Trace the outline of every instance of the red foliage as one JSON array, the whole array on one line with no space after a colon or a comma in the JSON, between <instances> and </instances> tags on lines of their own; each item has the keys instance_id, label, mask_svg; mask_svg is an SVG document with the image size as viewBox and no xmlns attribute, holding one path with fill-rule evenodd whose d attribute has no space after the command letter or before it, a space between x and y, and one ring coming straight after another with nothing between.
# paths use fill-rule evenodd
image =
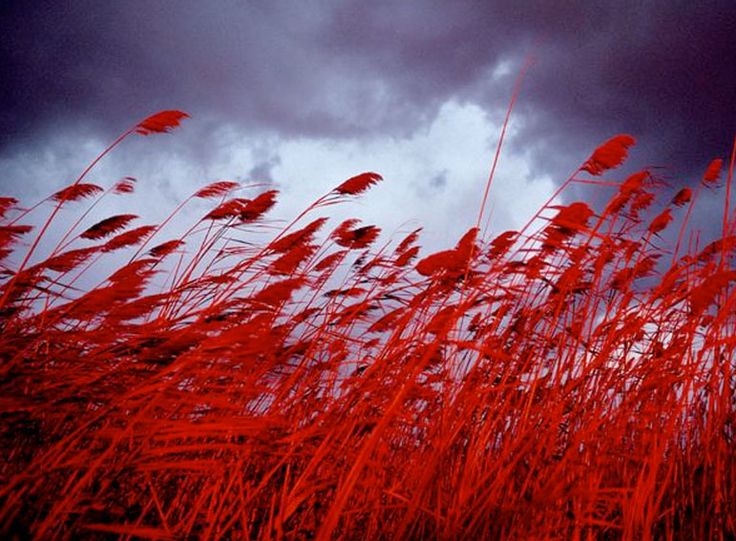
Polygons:
<instances>
[{"instance_id":1,"label":"red foliage","mask_svg":"<svg viewBox=\"0 0 736 541\"><path fill-rule=\"evenodd\" d=\"M290 299L292 294L304 284L305 280L302 278L292 278L271 284L258 293L253 296L252 301L255 304L264 304L274 307Z\"/></svg>"},{"instance_id":2,"label":"red foliage","mask_svg":"<svg viewBox=\"0 0 736 541\"><path fill-rule=\"evenodd\" d=\"M354 219L350 219L345 221L339 226L335 230L332 235L338 245L352 249L359 249L366 248L375 241L380 233L380 229L373 225L353 228L359 221Z\"/></svg>"},{"instance_id":3,"label":"red foliage","mask_svg":"<svg viewBox=\"0 0 736 541\"><path fill-rule=\"evenodd\" d=\"M147 226L142 226L122 233L114 237L105 243L102 249L104 252L108 252L131 246L137 245L151 235L156 230L156 226L149 225Z\"/></svg>"},{"instance_id":4,"label":"red foliage","mask_svg":"<svg viewBox=\"0 0 736 541\"><path fill-rule=\"evenodd\" d=\"M135 188L136 179L128 176L120 180L115 184L113 188L113 192L117 194L126 194L134 192Z\"/></svg>"},{"instance_id":5,"label":"red foliage","mask_svg":"<svg viewBox=\"0 0 736 541\"><path fill-rule=\"evenodd\" d=\"M418 229L396 244L374 247L380 228L351 219L323 234L324 216L263 238L273 224L242 227L262 219L276 201L276 191L224 201L185 232L146 251L136 245L155 237L161 228L148 225L125 231L134 214L111 216L42 257L43 243L27 268L21 264L31 230L13 198L0 198L0 253L0 419L0 536L9 539L732 539L736 534L731 502L736 501L736 360L735 218L727 215L723 237L688 243L685 256L672 256L668 226L675 217L683 222L681 236L700 239L687 220L696 198L684 187L662 211L657 180L645 170L626 179L600 212L583 202L544 207L528 227L487 238L473 226L453 246L410 263L420 254ZM584 168L596 175L619 164L633 140L620 136L598 148ZM323 204L343 203L381 178L356 176L312 204L294 223ZM101 192L79 182L51 197L60 203ZM227 197L237 184L222 180L194 193L199 198ZM183 117L151 117L147 132L167 131ZM82 239L103 241L90 247Z\"/></svg>"},{"instance_id":6,"label":"red foliage","mask_svg":"<svg viewBox=\"0 0 736 541\"><path fill-rule=\"evenodd\" d=\"M703 176L702 182L707 185L713 184L717 182L720 176L722 167L722 159L714 159L709 165L706 170Z\"/></svg>"},{"instance_id":7,"label":"red foliage","mask_svg":"<svg viewBox=\"0 0 736 541\"><path fill-rule=\"evenodd\" d=\"M692 201L692 189L685 187L678 191L675 195L672 200L672 204L678 207L681 207L688 203Z\"/></svg>"},{"instance_id":8,"label":"red foliage","mask_svg":"<svg viewBox=\"0 0 736 541\"><path fill-rule=\"evenodd\" d=\"M245 222L251 222L258 219L275 205L278 192L277 190L270 190L258 195L255 199L246 202L239 214L241 220Z\"/></svg>"},{"instance_id":9,"label":"red foliage","mask_svg":"<svg viewBox=\"0 0 736 541\"><path fill-rule=\"evenodd\" d=\"M183 119L189 118L189 114L176 110L165 110L152 115L137 124L136 128L136 132L142 135L149 135L155 133L169 133L173 128L178 127Z\"/></svg>"},{"instance_id":10,"label":"red foliage","mask_svg":"<svg viewBox=\"0 0 736 541\"><path fill-rule=\"evenodd\" d=\"M384 179L378 173L368 172L350 178L337 187L334 191L340 194L347 195L357 195L367 190L371 186Z\"/></svg>"},{"instance_id":11,"label":"red foliage","mask_svg":"<svg viewBox=\"0 0 736 541\"><path fill-rule=\"evenodd\" d=\"M52 199L61 202L74 201L85 198L91 197L102 192L102 188L94 184L88 183L79 183L68 186L53 195Z\"/></svg>"},{"instance_id":12,"label":"red foliage","mask_svg":"<svg viewBox=\"0 0 736 541\"><path fill-rule=\"evenodd\" d=\"M197 191L194 196L198 198L209 198L227 195L231 191L239 187L238 182L228 181L217 181Z\"/></svg>"},{"instance_id":13,"label":"red foliage","mask_svg":"<svg viewBox=\"0 0 736 541\"><path fill-rule=\"evenodd\" d=\"M279 258L272 262L269 268L273 274L288 275L293 274L298 268L301 265L317 251L318 247L313 245L303 244L291 248L290 250L284 253Z\"/></svg>"},{"instance_id":14,"label":"red foliage","mask_svg":"<svg viewBox=\"0 0 736 541\"><path fill-rule=\"evenodd\" d=\"M0 218L3 218L8 210L14 207L18 203L17 199L10 197L0 197Z\"/></svg>"},{"instance_id":15,"label":"red foliage","mask_svg":"<svg viewBox=\"0 0 736 541\"><path fill-rule=\"evenodd\" d=\"M155 257L161 258L166 256L170 254L185 244L183 240L171 240L158 245L150 249L148 253L150 256Z\"/></svg>"},{"instance_id":16,"label":"red foliage","mask_svg":"<svg viewBox=\"0 0 736 541\"><path fill-rule=\"evenodd\" d=\"M208 213L204 219L216 220L233 219L231 218L239 217L245 206L250 201L242 198L235 198L224 202Z\"/></svg>"},{"instance_id":17,"label":"red foliage","mask_svg":"<svg viewBox=\"0 0 736 541\"><path fill-rule=\"evenodd\" d=\"M93 240L98 240L106 237L126 227L129 223L138 218L138 216L131 214L124 214L120 215L117 215L104 219L85 230L80 236L81 238Z\"/></svg>"},{"instance_id":18,"label":"red foliage","mask_svg":"<svg viewBox=\"0 0 736 541\"><path fill-rule=\"evenodd\" d=\"M276 253L284 253L298 246L311 242L314 236L327 221L327 218L318 218L299 230L277 239L269 245L269 248Z\"/></svg>"},{"instance_id":19,"label":"red foliage","mask_svg":"<svg viewBox=\"0 0 736 541\"><path fill-rule=\"evenodd\" d=\"M489 257L495 259L505 255L515 242L518 236L518 231L507 231L502 233L491 242L489 252Z\"/></svg>"},{"instance_id":20,"label":"red foliage","mask_svg":"<svg viewBox=\"0 0 736 541\"><path fill-rule=\"evenodd\" d=\"M403 267L407 265L414 259L415 259L420 249L418 246L414 246L399 254L395 261L395 265L398 267Z\"/></svg>"},{"instance_id":21,"label":"red foliage","mask_svg":"<svg viewBox=\"0 0 736 541\"><path fill-rule=\"evenodd\" d=\"M670 208L667 208L660 214L654 218L649 227L648 231L653 234L657 234L664 230L669 224L673 219Z\"/></svg>"},{"instance_id":22,"label":"red foliage","mask_svg":"<svg viewBox=\"0 0 736 541\"><path fill-rule=\"evenodd\" d=\"M49 258L39 264L39 268L44 268L58 272L63 273L69 272L89 259L94 254L99 252L99 247L90 247L71 250Z\"/></svg>"},{"instance_id":23,"label":"red foliage","mask_svg":"<svg viewBox=\"0 0 736 541\"><path fill-rule=\"evenodd\" d=\"M635 139L631 136L626 134L622 134L613 137L597 148L581 168L584 171L597 176L608 170L616 167L623 163L628 155L628 149L635 144Z\"/></svg>"}]
</instances>

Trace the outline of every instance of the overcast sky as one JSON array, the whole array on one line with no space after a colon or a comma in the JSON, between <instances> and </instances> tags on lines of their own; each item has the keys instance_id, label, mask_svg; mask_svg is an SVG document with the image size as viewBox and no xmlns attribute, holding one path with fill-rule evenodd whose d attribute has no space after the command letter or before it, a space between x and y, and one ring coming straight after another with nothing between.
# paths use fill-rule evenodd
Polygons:
<instances>
[{"instance_id":1,"label":"overcast sky","mask_svg":"<svg viewBox=\"0 0 736 541\"><path fill-rule=\"evenodd\" d=\"M674 185L693 183L713 156L727 157L736 131L736 3L679 1L637 2L352 1L22 1L3 0L0 7L0 185L5 193L36 200L69 183L96 153L130 125L154 111L177 108L193 116L174 135L131 139L102 164L91 179L106 185L127 174L139 178L138 212L157 216L206 183L221 179L269 183L282 190L282 212L291 213L352 175L369 170L383 174L387 180L356 207L344 211L392 230L406 223L426 225L430 243L445 244L472 225L515 78L528 54L536 57L522 87L491 201L495 229L519 226L570 172L574 171L596 145L615 133L629 132L639 140L631 165L665 165Z\"/></svg>"}]
</instances>

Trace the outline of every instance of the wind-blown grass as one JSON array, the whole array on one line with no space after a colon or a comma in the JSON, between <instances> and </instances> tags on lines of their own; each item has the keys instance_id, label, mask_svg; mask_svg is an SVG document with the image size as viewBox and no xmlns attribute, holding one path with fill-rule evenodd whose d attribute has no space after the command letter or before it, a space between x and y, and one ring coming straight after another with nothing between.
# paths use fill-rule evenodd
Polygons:
<instances>
[{"instance_id":1,"label":"wind-blown grass","mask_svg":"<svg viewBox=\"0 0 736 541\"><path fill-rule=\"evenodd\" d=\"M212 209L177 238L162 237L163 224L131 227L134 214L115 215L95 224L78 219L49 254L38 255L41 237L58 222L59 208L99 203L108 193L129 194L136 186L130 178L107 188L83 182L88 171L42 204L52 208L38 233L22 223L27 215L12 198L1 198L0 249L3 267L0 307L0 445L5 458L0 469L0 531L8 539L241 539L732 539L736 534L736 446L734 249L736 221L726 204L721 237L702 247L687 222L702 190L716 190L722 177L729 195L734 170L714 160L699 183L672 193L648 169L622 179L597 179L623 162L635 139L622 134L602 144L560 190L582 182L613 193L599 210L581 201L562 206L545 205L525 228L484 239L473 226L452 248L419 257L419 231L381 246L378 227L353 220L330 226L324 211L358 196L383 179L376 172L354 176L317 200L270 240L252 242L278 197L274 190L252 195L235 182L217 182L197 191L174 214L195 198L212 200ZM103 155L129 135L170 131L187 115L171 110L145 120L124 133ZM115 252L129 259L96 286L80 287ZM665 241L668 230L677 231L675 248Z\"/></svg>"}]
</instances>

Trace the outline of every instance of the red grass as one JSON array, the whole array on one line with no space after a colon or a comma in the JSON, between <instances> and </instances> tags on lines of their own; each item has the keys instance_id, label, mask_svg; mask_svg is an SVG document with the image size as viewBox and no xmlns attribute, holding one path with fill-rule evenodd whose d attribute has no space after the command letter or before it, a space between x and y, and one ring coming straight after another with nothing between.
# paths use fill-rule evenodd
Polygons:
<instances>
[{"instance_id":1,"label":"red grass","mask_svg":"<svg viewBox=\"0 0 736 541\"><path fill-rule=\"evenodd\" d=\"M345 181L333 190L337 193L347 195L357 195L369 189L373 185L382 180L382 177L376 173L363 173Z\"/></svg>"},{"instance_id":2,"label":"red grass","mask_svg":"<svg viewBox=\"0 0 736 541\"><path fill-rule=\"evenodd\" d=\"M303 217L364 192L381 178L373 172L353 177L316 201L271 240L253 243L278 195L271 191L249 198L235 182L219 181L192 195L221 201L181 238L161 239L161 226L128 227L132 214L103 220L33 265L26 265L61 204L84 197L101 199L100 191L78 182L53 196L50 217L29 247L21 243L32 228L14 222L24 215L13 198L1 198L0 250L3 266L0 312L0 444L5 459L0 469L0 531L8 539L192 539L732 539L736 534L735 376L736 271L731 269L736 221L725 206L723 237L703 247L687 223L700 188L714 190L722 164L713 162L696 191L663 192L649 170L615 182L571 178L566 182L617 186L599 212L583 202L543 207L526 228L485 239L474 226L452 248L419 258L418 230L397 244L375 248L380 229L348 220L321 237L326 217ZM634 139L619 135L595 150L581 169L597 176L621 163ZM93 275L110 250L139 249L98 287L79 288L80 275ZM165 112L145 120L125 134L165 132L187 115ZM674 254L661 237L673 221L680 231ZM121 195L133 190L132 178L110 188ZM155 243L143 256L144 241Z\"/></svg>"},{"instance_id":3,"label":"red grass","mask_svg":"<svg viewBox=\"0 0 736 541\"><path fill-rule=\"evenodd\" d=\"M136 125L135 132L142 135L149 135L155 133L167 133L180 125L180 121L190 116L186 113L175 110L162 111L150 116Z\"/></svg>"}]
</instances>

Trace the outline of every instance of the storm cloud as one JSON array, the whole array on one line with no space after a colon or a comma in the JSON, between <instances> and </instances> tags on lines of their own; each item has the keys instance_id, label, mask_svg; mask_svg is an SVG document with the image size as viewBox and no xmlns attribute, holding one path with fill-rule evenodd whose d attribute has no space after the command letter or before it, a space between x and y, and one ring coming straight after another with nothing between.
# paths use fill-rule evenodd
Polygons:
<instances>
[{"instance_id":1,"label":"storm cloud","mask_svg":"<svg viewBox=\"0 0 736 541\"><path fill-rule=\"evenodd\" d=\"M436 126L442 110L476 111L498 128L518 72L526 58L533 57L515 112L510 151L525 160L527 179L562 181L597 143L618 132L630 132L642 142L637 154L645 164L666 164L687 183L714 156L728 156L736 124L736 5L732 2L582 2L578 3L457 1L391 2L235 2L154 2L81 0L74 2L4 2L0 8L0 160L7 166L4 183L17 192L25 181L19 172L44 153L71 153L69 139L80 135L106 141L152 111L170 108L186 110L193 118L167 149L185 154L188 170L199 177L222 172L213 160L222 160L228 145L248 145L247 171L269 182L289 169L282 155L285 143L332 145L381 144L387 149L392 141L416 140ZM456 181L441 163L434 172L422 171L425 193L433 193ZM495 141L486 136L485 147L491 149Z\"/></svg>"}]
</instances>

